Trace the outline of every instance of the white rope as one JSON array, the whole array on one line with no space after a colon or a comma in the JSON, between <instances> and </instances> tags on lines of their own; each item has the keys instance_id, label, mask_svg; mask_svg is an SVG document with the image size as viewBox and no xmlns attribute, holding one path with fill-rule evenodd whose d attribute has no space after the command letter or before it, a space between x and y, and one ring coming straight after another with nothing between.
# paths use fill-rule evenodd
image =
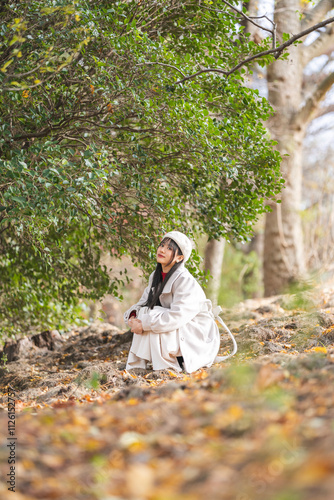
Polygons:
<instances>
[{"instance_id":1,"label":"white rope","mask_svg":"<svg viewBox=\"0 0 334 500\"><path fill-rule=\"evenodd\" d=\"M215 318L224 328L228 333L232 340L233 344L234 347L232 352L228 355L224 356L217 356L215 360L215 362L220 362L229 358L236 354L237 350L237 344L235 339L233 335L222 319L221 319L219 315L222 310L220 306L215 306L212 311Z\"/></svg>"}]
</instances>

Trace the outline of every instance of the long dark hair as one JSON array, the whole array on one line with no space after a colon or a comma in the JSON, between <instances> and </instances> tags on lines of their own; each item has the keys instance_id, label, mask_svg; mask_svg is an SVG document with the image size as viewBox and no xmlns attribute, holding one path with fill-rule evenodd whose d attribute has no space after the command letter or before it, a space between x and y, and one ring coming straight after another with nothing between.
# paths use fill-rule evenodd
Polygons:
<instances>
[{"instance_id":1,"label":"long dark hair","mask_svg":"<svg viewBox=\"0 0 334 500\"><path fill-rule=\"evenodd\" d=\"M152 284L147 301L144 305L150 307L148 308L153 309L155 305L161 305L159 298L167 282L177 269L182 264L183 260L181 262L175 263L166 275L163 281L162 274L162 265L158 262L153 276ZM167 244L172 247L173 253L169 264L173 261L176 254L182 256L183 254L181 250L174 240L170 238L165 238L160 242L159 246L163 244Z\"/></svg>"}]
</instances>

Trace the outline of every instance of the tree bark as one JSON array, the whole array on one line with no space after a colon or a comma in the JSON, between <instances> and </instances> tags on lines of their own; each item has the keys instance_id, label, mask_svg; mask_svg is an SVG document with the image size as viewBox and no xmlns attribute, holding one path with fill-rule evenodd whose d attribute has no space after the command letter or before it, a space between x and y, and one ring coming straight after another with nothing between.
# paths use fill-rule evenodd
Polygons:
<instances>
[{"instance_id":1,"label":"tree bark","mask_svg":"<svg viewBox=\"0 0 334 500\"><path fill-rule=\"evenodd\" d=\"M0 365L3 362L2 357L5 356L6 362L10 362L18 360L20 357L25 355L27 351L35 346L41 348L46 348L51 351L55 350L55 341L60 340L61 338L58 332L48 330L38 334L20 339L17 342L13 341L9 341L5 342L4 346L3 351L0 351Z\"/></svg>"},{"instance_id":2,"label":"tree bark","mask_svg":"<svg viewBox=\"0 0 334 500\"><path fill-rule=\"evenodd\" d=\"M255 232L250 242L242 247L242 251L247 255L251 253L251 252L255 252L258 258L260 264L263 262L264 240L264 232ZM262 297L263 293L262 287L263 281L263 270L260 266L259 272L254 272L254 270L250 270L247 274L247 281L252 282L253 286L255 283L255 289L249 298L258 298Z\"/></svg>"},{"instance_id":3,"label":"tree bark","mask_svg":"<svg viewBox=\"0 0 334 500\"><path fill-rule=\"evenodd\" d=\"M305 270L302 231L299 213L301 201L302 169L302 140L306 129L300 122L296 124L295 117L301 104L302 92L303 67L301 63L301 53L298 46L291 48L288 61L277 60L268 67L268 80L269 100L276 112L274 116L269 122L269 126L272 136L277 142L277 147L283 157L282 164L282 173L285 180L285 187L281 194L281 204L272 204L272 212L266 215L264 250L264 292L266 296L278 294L292 281L302 276ZM301 25L298 13L299 0L277 0L274 19L277 24L277 33L278 37L287 32L294 33L300 31Z\"/></svg>"},{"instance_id":4,"label":"tree bark","mask_svg":"<svg viewBox=\"0 0 334 500\"><path fill-rule=\"evenodd\" d=\"M319 103L334 83L334 74L327 75L315 85L308 96L303 96L302 84L304 67L315 55L319 55L320 48L325 52L334 45L334 28L330 27L308 46L299 45L290 47L289 60L277 60L268 67L268 90L269 100L276 112L268 124L273 139L277 141L277 148L283 156L282 167L282 174L286 182L281 195L281 204L272 203L272 212L266 215L264 250L264 287L266 296L277 294L285 290L292 281L297 280L305 274L305 266L302 231L300 218L302 175L302 141L308 124L317 110ZM297 33L306 28L310 27L325 17L326 13L334 7L334 0L322 0L306 14L304 21L300 19L298 12L300 5L299 0L277 0L274 17L277 27L277 33L280 43L283 33Z\"/></svg>"},{"instance_id":5,"label":"tree bark","mask_svg":"<svg viewBox=\"0 0 334 500\"><path fill-rule=\"evenodd\" d=\"M204 262L204 266L205 270L209 270L212 276L208 285L206 292L207 295L211 300L214 306L218 304L218 297L220 285L222 269L223 260L225 244L225 239L221 238L220 240L216 240L212 239L208 241L205 250Z\"/></svg>"},{"instance_id":6,"label":"tree bark","mask_svg":"<svg viewBox=\"0 0 334 500\"><path fill-rule=\"evenodd\" d=\"M325 17L328 12L334 8L334 0L320 0L305 16L301 24L303 30L317 23Z\"/></svg>"},{"instance_id":7,"label":"tree bark","mask_svg":"<svg viewBox=\"0 0 334 500\"><path fill-rule=\"evenodd\" d=\"M244 30L245 33L250 33L251 39L256 42L261 40L260 29L246 19L243 19L241 22L245 29ZM249 0L242 3L242 7L247 9L247 13L249 17L255 16L257 15L258 7L258 0ZM256 18L255 21L259 21Z\"/></svg>"}]
</instances>

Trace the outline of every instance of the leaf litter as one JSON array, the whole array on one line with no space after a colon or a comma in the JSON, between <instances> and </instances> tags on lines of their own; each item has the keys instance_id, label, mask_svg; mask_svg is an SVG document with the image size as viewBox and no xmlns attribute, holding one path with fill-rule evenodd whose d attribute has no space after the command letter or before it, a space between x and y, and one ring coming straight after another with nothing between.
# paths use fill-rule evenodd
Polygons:
<instances>
[{"instance_id":1,"label":"leaf litter","mask_svg":"<svg viewBox=\"0 0 334 500\"><path fill-rule=\"evenodd\" d=\"M16 432L19 451L16 464L16 493L9 491L4 480L0 486L1 498L5 500L60 499L97 500L195 500L200 499L267 500L298 500L331 499L334 488L334 307L320 308L312 311L286 310L281 303L272 301L252 301L224 315L237 339L239 350L236 356L222 364L190 374L171 371L126 370L125 365L130 339L108 325L100 325L74 331L56 345L53 351L35 348L1 369L1 426L7 428L7 391L10 384L16 394ZM6 439L4 434L0 463L1 477L5 478L8 471ZM222 352L229 350L228 338L222 332Z\"/></svg>"}]
</instances>

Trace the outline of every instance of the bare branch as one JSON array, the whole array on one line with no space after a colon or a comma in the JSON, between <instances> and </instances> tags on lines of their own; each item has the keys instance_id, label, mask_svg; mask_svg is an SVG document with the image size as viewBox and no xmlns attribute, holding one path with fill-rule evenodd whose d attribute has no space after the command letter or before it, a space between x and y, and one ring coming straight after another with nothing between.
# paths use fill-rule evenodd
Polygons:
<instances>
[{"instance_id":1,"label":"bare branch","mask_svg":"<svg viewBox=\"0 0 334 500\"><path fill-rule=\"evenodd\" d=\"M312 93L307 99L304 105L300 109L295 118L295 121L301 124L307 123L310 117L318 108L319 103L325 96L327 92L332 86L334 83L334 72L332 72L323 79L321 81L315 88Z\"/></svg>"},{"instance_id":2,"label":"bare branch","mask_svg":"<svg viewBox=\"0 0 334 500\"><path fill-rule=\"evenodd\" d=\"M14 87L0 88L0 92L5 92L30 90L39 86L44 85L48 81L54 77L55 75L59 74L60 69L62 69L62 65L57 70L53 71L50 76L38 82L33 85L28 85L24 84L20 87ZM29 75L38 70L42 66L40 65L30 71L22 74L17 74L13 73L5 76L14 76L18 78ZM80 52L74 53L72 60L65 66L69 66L76 62L81 56Z\"/></svg>"},{"instance_id":3,"label":"bare branch","mask_svg":"<svg viewBox=\"0 0 334 500\"><path fill-rule=\"evenodd\" d=\"M331 51L334 50L334 31L332 25L323 32L321 32L319 36L311 45L302 47L302 61L304 67L314 58Z\"/></svg>"},{"instance_id":4,"label":"bare branch","mask_svg":"<svg viewBox=\"0 0 334 500\"><path fill-rule=\"evenodd\" d=\"M282 54L286 48L290 46L296 41L314 31L329 24L334 22L334 17L331 17L293 36L288 40L279 46L275 48L260 52L249 57L238 63L235 67L230 70L226 71L219 68L208 68L201 70L178 81L174 84L180 84L186 81L194 78L204 73L213 72L224 74L225 76L229 76L236 71L241 67L254 60L272 54L274 55L275 59L278 59Z\"/></svg>"},{"instance_id":5,"label":"bare branch","mask_svg":"<svg viewBox=\"0 0 334 500\"><path fill-rule=\"evenodd\" d=\"M76 137L71 137L67 135L64 135L62 138L62 140L70 140L78 142L82 144L85 148L88 147L88 144L81 139L80 139Z\"/></svg>"},{"instance_id":6,"label":"bare branch","mask_svg":"<svg viewBox=\"0 0 334 500\"><path fill-rule=\"evenodd\" d=\"M1 234L5 231L9 229L11 226L10 221L7 226L6 226L1 229L0 234ZM0 225L2 221L5 221L6 217L3 217L0 222Z\"/></svg>"},{"instance_id":7,"label":"bare branch","mask_svg":"<svg viewBox=\"0 0 334 500\"><path fill-rule=\"evenodd\" d=\"M44 84L55 76L55 73L52 73L49 77L33 85L28 85L24 84L23 86L19 87L14 87L0 88L0 92L21 91L30 90L39 86L44 85Z\"/></svg>"},{"instance_id":8,"label":"bare branch","mask_svg":"<svg viewBox=\"0 0 334 500\"><path fill-rule=\"evenodd\" d=\"M276 23L269 18L265 15L261 16L248 16L241 10L231 4L227 1L226 0L222 0L224 4L228 6L233 10L238 13L245 19L252 24L260 29L268 32L272 35L273 39L273 48L275 47L276 43ZM267 19L273 26L273 29L270 29L258 24L253 20L256 19L261 19L263 18Z\"/></svg>"},{"instance_id":9,"label":"bare branch","mask_svg":"<svg viewBox=\"0 0 334 500\"><path fill-rule=\"evenodd\" d=\"M222 0L225 4L240 15L247 21L264 31L265 31L269 32L272 36L272 44L273 48L275 48L276 42L276 23L272 20L266 15L258 16L249 16L247 15L241 10L229 3L228 1ZM256 19L266 19L273 25L272 29L267 28L259 24L254 21ZM212 11L219 13L226 13L225 11L221 11L216 9L213 9L208 7L204 7L206 11L207 10ZM235 17L237 16L232 16Z\"/></svg>"},{"instance_id":10,"label":"bare branch","mask_svg":"<svg viewBox=\"0 0 334 500\"><path fill-rule=\"evenodd\" d=\"M79 116L75 114L65 117L57 124L46 127L38 132L34 132L28 133L21 135L12 136L12 140L17 141L28 139L36 138L40 138L48 136L51 132L60 132L64 129L66 125L68 125L75 120L84 122L89 120L89 118L100 116L104 112L102 108L83 117L79 117ZM73 129L70 133L74 132ZM82 126L80 130L83 130Z\"/></svg>"},{"instance_id":11,"label":"bare branch","mask_svg":"<svg viewBox=\"0 0 334 500\"><path fill-rule=\"evenodd\" d=\"M334 0L321 0L318 4L306 13L305 17L302 22L302 29L306 29L319 21L324 18L324 16L334 8Z\"/></svg>"},{"instance_id":12,"label":"bare branch","mask_svg":"<svg viewBox=\"0 0 334 500\"><path fill-rule=\"evenodd\" d=\"M29 71L24 73L7 73L6 71L6 77L12 78L13 77L18 78L22 78L27 76L33 73L38 71L45 63L43 62L36 67Z\"/></svg>"},{"instance_id":13,"label":"bare branch","mask_svg":"<svg viewBox=\"0 0 334 500\"><path fill-rule=\"evenodd\" d=\"M137 66L146 65L150 65L155 64L163 66L169 67L177 71L184 77L185 77L184 73L178 68L175 66L169 64L157 62L155 61L153 62L147 62L138 64Z\"/></svg>"},{"instance_id":14,"label":"bare branch","mask_svg":"<svg viewBox=\"0 0 334 500\"><path fill-rule=\"evenodd\" d=\"M317 113L316 114L315 118L318 118L325 115L330 113L334 113L334 104L327 106L319 109Z\"/></svg>"}]
</instances>

